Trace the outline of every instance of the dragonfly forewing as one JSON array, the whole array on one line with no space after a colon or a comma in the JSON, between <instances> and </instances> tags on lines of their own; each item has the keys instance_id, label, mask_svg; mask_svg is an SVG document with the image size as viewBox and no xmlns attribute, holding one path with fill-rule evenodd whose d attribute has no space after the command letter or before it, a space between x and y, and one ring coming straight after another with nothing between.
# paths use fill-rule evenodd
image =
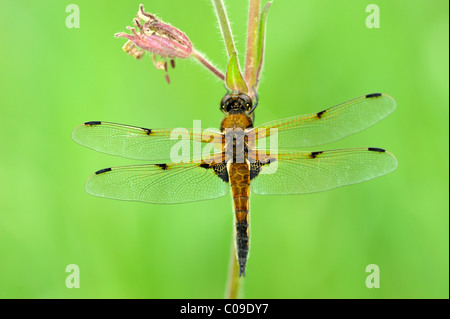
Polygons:
<instances>
[{"instance_id":1,"label":"dragonfly forewing","mask_svg":"<svg viewBox=\"0 0 450 319\"><path fill-rule=\"evenodd\" d=\"M395 100L387 94L376 93L359 97L317 113L292 117L290 118L269 122L256 127L253 135L258 139L270 136L272 134L278 133L278 148L283 149L310 147L329 143L363 130L383 119L395 110L396 106Z\"/></svg>"},{"instance_id":2,"label":"dragonfly forewing","mask_svg":"<svg viewBox=\"0 0 450 319\"><path fill-rule=\"evenodd\" d=\"M222 146L222 136L219 132L205 131L198 133L191 129L180 128L176 129L151 129L100 121L93 121L81 124L73 131L72 136L73 140L79 144L107 154L114 155L139 160L145 160L159 162L166 162L173 161L170 155L177 143L184 140L189 144L188 152L185 153L186 158L178 160L184 162L195 161L194 155L190 150L194 143L199 143L201 150L208 144L212 144L219 151Z\"/></svg>"}]
</instances>

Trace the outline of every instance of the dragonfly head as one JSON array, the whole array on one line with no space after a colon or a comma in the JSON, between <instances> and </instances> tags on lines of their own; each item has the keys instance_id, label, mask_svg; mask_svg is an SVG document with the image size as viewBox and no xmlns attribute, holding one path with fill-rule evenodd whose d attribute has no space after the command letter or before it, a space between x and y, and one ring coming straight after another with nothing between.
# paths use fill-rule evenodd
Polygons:
<instances>
[{"instance_id":1,"label":"dragonfly head","mask_svg":"<svg viewBox=\"0 0 450 319\"><path fill-rule=\"evenodd\" d=\"M252 100L247 94L239 93L232 93L230 94L226 94L221 101L221 109L226 115L235 114L249 114L254 110Z\"/></svg>"}]
</instances>

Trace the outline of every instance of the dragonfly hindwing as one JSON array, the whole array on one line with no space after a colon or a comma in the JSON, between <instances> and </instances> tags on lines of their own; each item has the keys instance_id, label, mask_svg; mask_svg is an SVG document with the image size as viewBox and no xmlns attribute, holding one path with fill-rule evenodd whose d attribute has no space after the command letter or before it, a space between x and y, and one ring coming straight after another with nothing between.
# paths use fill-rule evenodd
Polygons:
<instances>
[{"instance_id":1,"label":"dragonfly hindwing","mask_svg":"<svg viewBox=\"0 0 450 319\"><path fill-rule=\"evenodd\" d=\"M225 163L210 164L206 163L199 164L201 165L199 166L205 168L205 169L209 169L212 168L217 176L227 183L229 182L229 179L227 167Z\"/></svg>"}]
</instances>

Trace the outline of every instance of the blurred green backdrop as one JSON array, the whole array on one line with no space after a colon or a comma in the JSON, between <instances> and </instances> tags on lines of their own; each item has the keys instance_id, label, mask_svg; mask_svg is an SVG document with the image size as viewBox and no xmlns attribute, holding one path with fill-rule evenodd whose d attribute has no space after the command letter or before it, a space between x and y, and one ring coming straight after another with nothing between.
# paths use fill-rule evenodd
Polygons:
<instances>
[{"instance_id":1,"label":"blurred green backdrop","mask_svg":"<svg viewBox=\"0 0 450 319\"><path fill-rule=\"evenodd\" d=\"M222 298L225 290L229 253L233 232L230 197L196 203L164 206L108 200L89 196L84 191L84 182L91 173L101 168L137 163L84 148L71 141L71 130L84 121L101 120L146 127L191 127L193 119L202 120L202 127L218 127L222 117L218 103L225 92L223 84L193 61L177 61L176 70L170 70L172 83L167 85L162 71L155 70L149 57L138 62L120 50L125 40L113 38L115 32L126 31L142 2L147 10L185 31L197 48L224 71L227 59L211 2L207 0L75 1L80 7L80 29L69 29L65 26L67 1L0 1L0 131L0 298ZM381 29L368 29L365 24L368 1L352 0L275 0L269 13L265 66L259 92L260 102L256 116L257 123L320 110L361 95L381 91L394 96L399 105L394 114L370 129L322 148L311 150L369 146L386 148L397 156L400 166L394 173L372 181L327 192L304 196L252 196L251 201L251 248L243 293L246 298L449 298L448 142L449 116L448 85L448 0L374 1L380 6ZM241 0L225 0L242 63L246 39L247 3ZM81 289L68 289L65 285L67 264L76 264L80 266ZM381 288L366 289L366 266L373 263L380 267Z\"/></svg>"}]
</instances>

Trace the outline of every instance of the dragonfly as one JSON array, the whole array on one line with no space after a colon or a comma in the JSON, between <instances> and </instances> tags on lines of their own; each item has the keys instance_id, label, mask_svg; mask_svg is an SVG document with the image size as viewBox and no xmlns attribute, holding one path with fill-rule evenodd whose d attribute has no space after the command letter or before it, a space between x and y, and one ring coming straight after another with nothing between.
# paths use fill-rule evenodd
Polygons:
<instances>
[{"instance_id":1,"label":"dragonfly","mask_svg":"<svg viewBox=\"0 0 450 319\"><path fill-rule=\"evenodd\" d=\"M86 122L76 127L72 134L73 141L86 147L108 154L136 160L146 160L149 164L103 168L92 174L85 184L85 191L92 195L112 199L162 204L174 204L219 198L231 192L234 207L235 245L240 276L245 276L249 246L249 203L250 193L261 195L307 194L328 190L369 180L389 173L397 169L398 163L393 154L381 148L372 147L317 151L300 151L295 149L313 147L335 141L370 127L393 112L397 106L395 100L387 94L377 93L365 95L316 113L291 117L254 126L252 115L256 106L249 95L237 92L228 92L221 101L220 108L224 115L220 129L203 134L195 129L184 129L184 135L192 141L197 141L202 148L214 146L210 152L190 161L175 162L171 160L171 151L179 141L173 138L173 129L146 128L101 121ZM264 148L263 139L275 137L277 146L276 150Z\"/></svg>"}]
</instances>

